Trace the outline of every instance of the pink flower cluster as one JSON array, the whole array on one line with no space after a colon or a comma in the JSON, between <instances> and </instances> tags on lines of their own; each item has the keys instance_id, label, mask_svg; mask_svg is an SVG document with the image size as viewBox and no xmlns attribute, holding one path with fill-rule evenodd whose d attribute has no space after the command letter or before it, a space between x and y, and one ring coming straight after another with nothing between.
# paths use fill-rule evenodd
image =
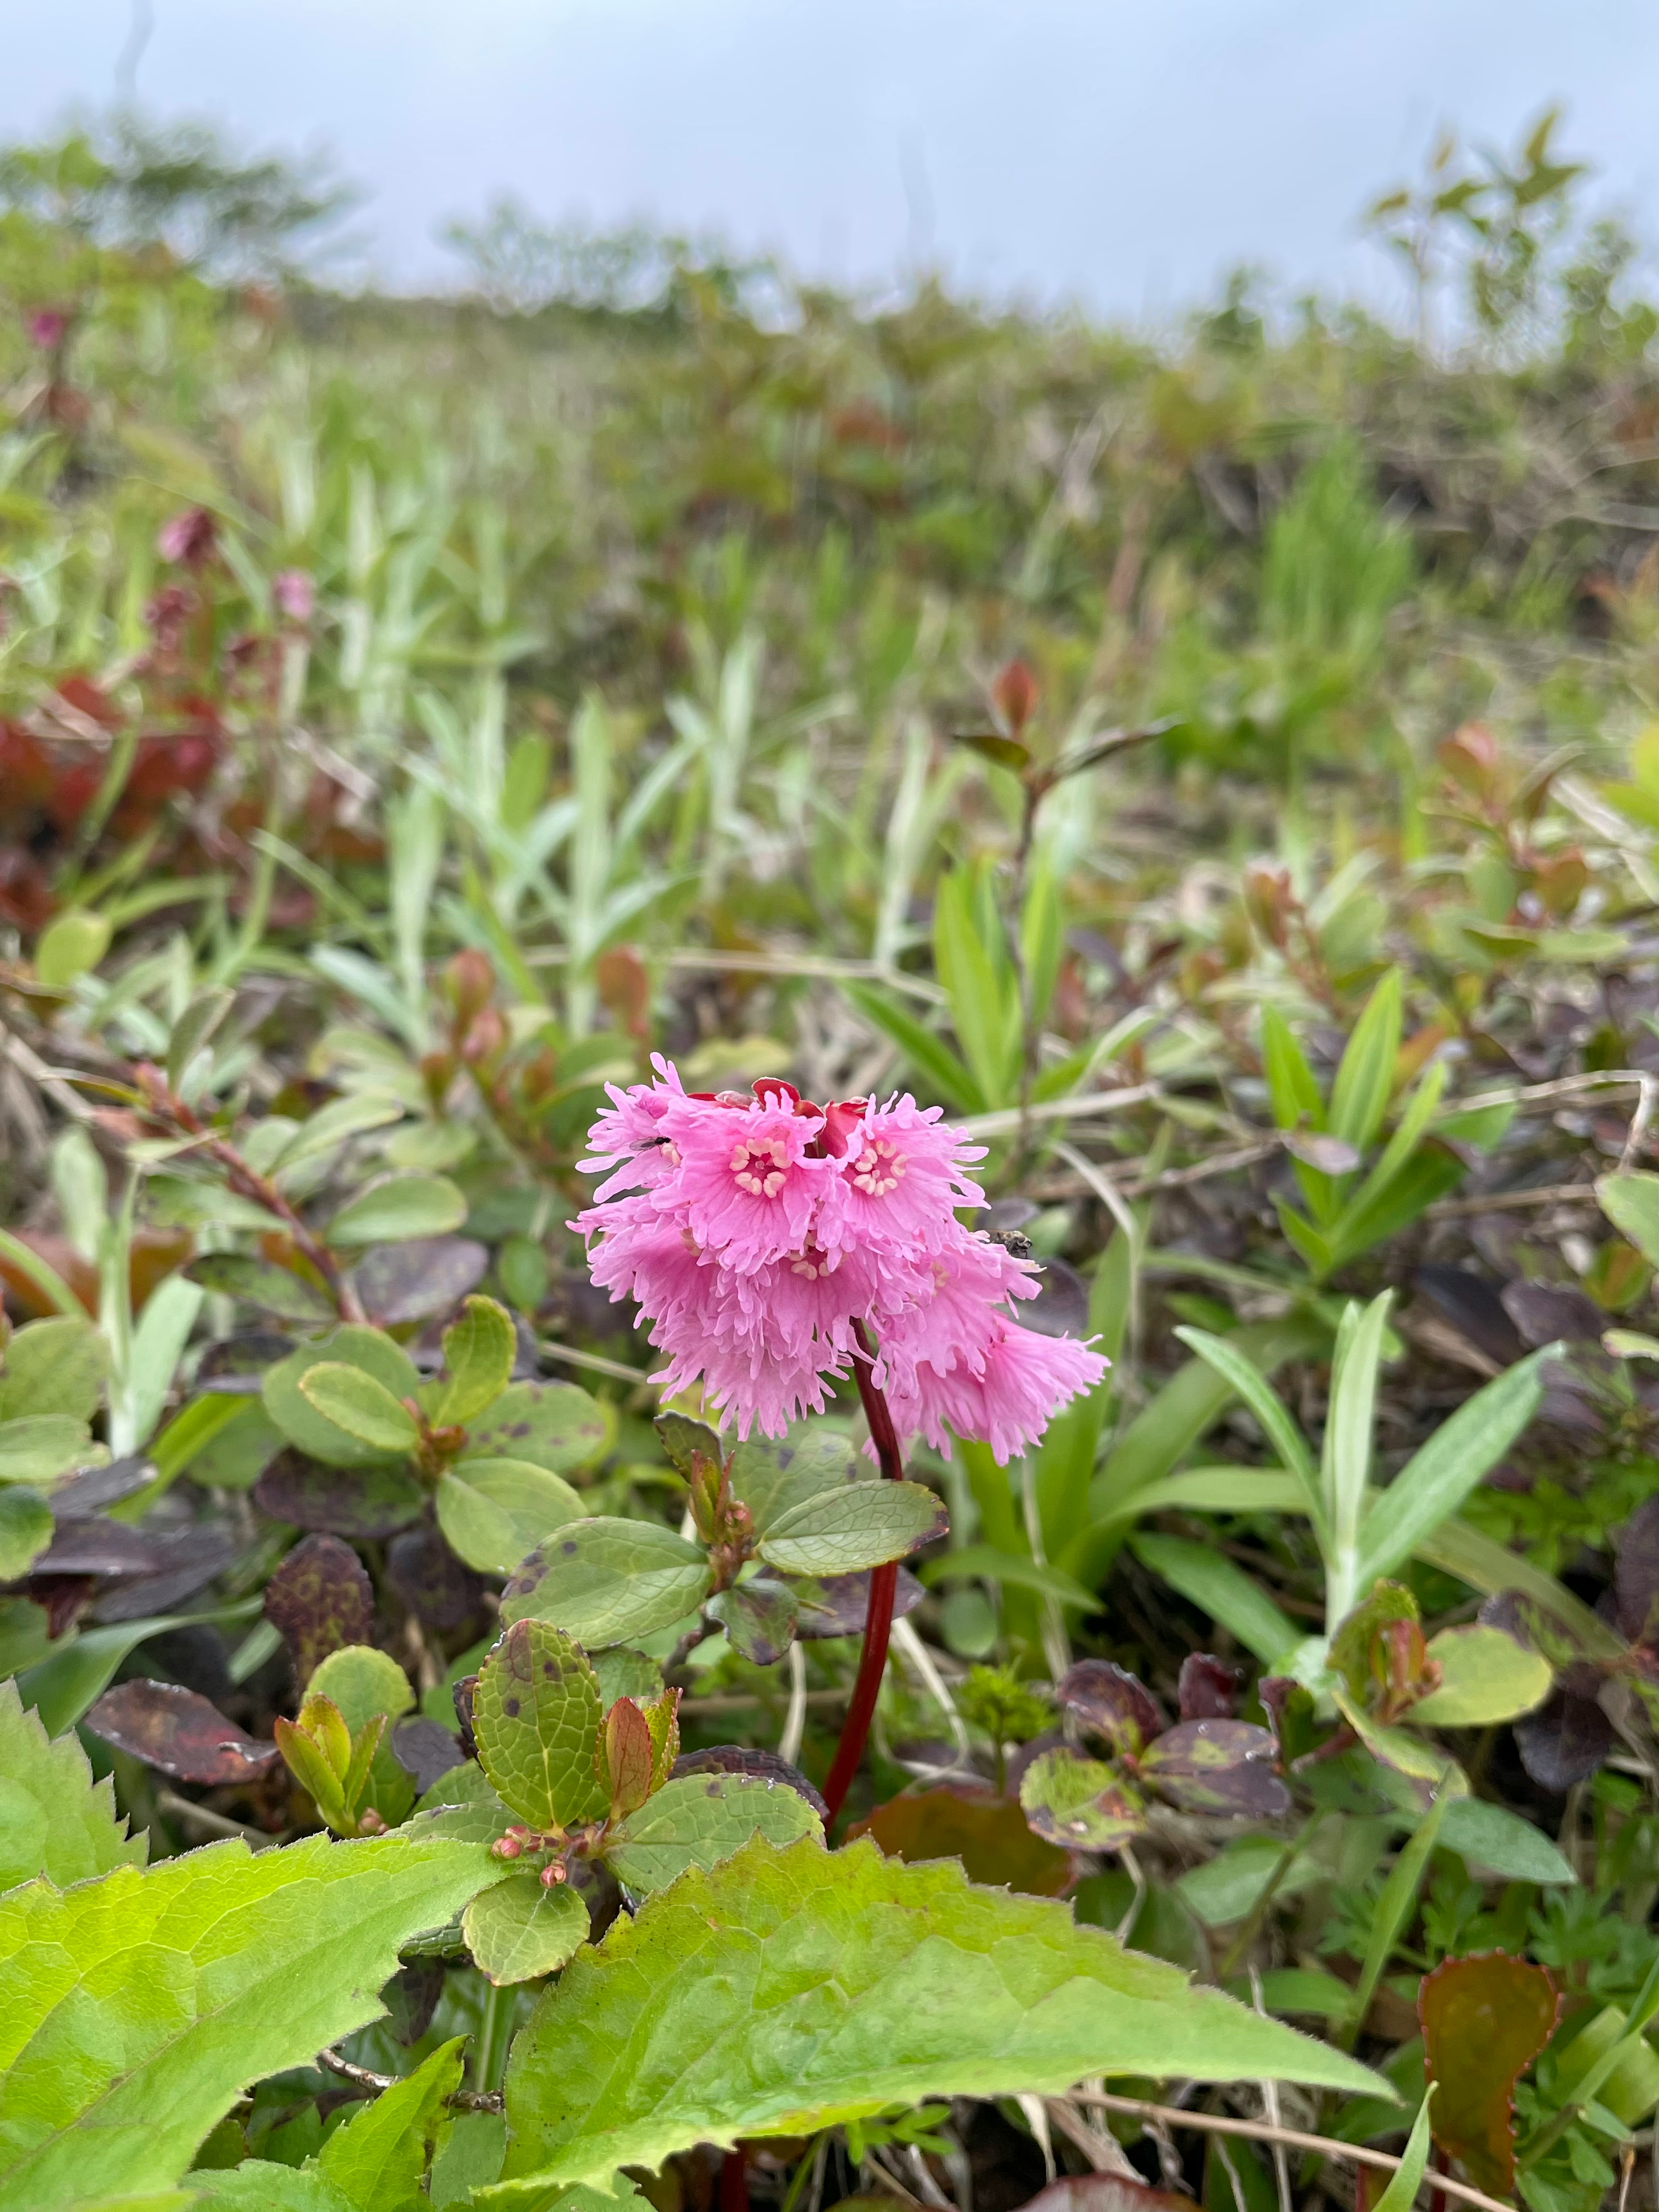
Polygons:
<instances>
[{"instance_id":1,"label":"pink flower cluster","mask_svg":"<svg viewBox=\"0 0 1659 2212\"><path fill-rule=\"evenodd\" d=\"M947 1452L951 1437L986 1439L1001 1462L1028 1449L1063 1402L1099 1382L1108 1363L1076 1340L1048 1338L1018 1326L1008 1301L1035 1295L1034 1268L957 1220L955 1210L986 1203L965 1168L984 1154L908 1096L815 1106L780 1079L757 1081L754 1096L686 1094L675 1069L659 1055L656 1082L609 1091L613 1103L593 1124L585 1169L606 1177L573 1227L588 1237L592 1277L617 1300L635 1298L669 1364L657 1380L671 1395L702 1378L707 1404L733 1417L739 1432L779 1436L805 1411L823 1411L829 1385L869 1351L901 1438L920 1433Z\"/></svg>"}]
</instances>

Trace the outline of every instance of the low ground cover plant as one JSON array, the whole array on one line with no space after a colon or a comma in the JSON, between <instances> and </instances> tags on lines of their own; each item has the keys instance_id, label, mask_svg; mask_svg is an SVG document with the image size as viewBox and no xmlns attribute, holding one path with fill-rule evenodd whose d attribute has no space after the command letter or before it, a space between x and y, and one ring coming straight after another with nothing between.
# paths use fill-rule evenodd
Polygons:
<instances>
[{"instance_id":1,"label":"low ground cover plant","mask_svg":"<svg viewBox=\"0 0 1659 2212\"><path fill-rule=\"evenodd\" d=\"M1345 309L1277 316L1249 286L1157 340L978 308L931 284L879 313L671 240L553 237L508 210L461 232L476 289L446 301L346 301L295 269L292 242L333 204L319 181L126 120L0 161L0 2212L412 2212L418 2206L817 2212L876 2197L951 2212L1163 2212L1630 2204L1654 2124L1658 1194L1650 309L1542 125L1511 161L1438 165L1374 213L1423 292L1415 339ZM1446 268L1466 287L1463 335L1437 328Z\"/></svg>"}]
</instances>

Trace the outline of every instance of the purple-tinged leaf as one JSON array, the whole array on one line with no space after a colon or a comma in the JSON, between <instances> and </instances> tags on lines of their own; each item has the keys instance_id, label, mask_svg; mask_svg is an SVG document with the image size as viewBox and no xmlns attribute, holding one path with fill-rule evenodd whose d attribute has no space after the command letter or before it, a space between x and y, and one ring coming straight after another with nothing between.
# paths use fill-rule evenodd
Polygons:
<instances>
[{"instance_id":1,"label":"purple-tinged leaf","mask_svg":"<svg viewBox=\"0 0 1659 2212\"><path fill-rule=\"evenodd\" d=\"M115 1577L146 1575L155 1571L162 1559L155 1539L140 1528L100 1516L59 1519L51 1544L34 1564L40 1574Z\"/></svg>"},{"instance_id":2,"label":"purple-tinged leaf","mask_svg":"<svg viewBox=\"0 0 1659 2212\"><path fill-rule=\"evenodd\" d=\"M1157 1702L1134 1676L1113 1662L1087 1658L1073 1664L1056 1687L1056 1698L1063 1709L1075 1716L1085 1732L1103 1737L1118 1753L1134 1753L1164 1730L1165 1718Z\"/></svg>"},{"instance_id":3,"label":"purple-tinged leaf","mask_svg":"<svg viewBox=\"0 0 1659 2212\"><path fill-rule=\"evenodd\" d=\"M444 1635L462 1629L479 1620L486 1583L481 1576L456 1559L437 1529L429 1526L407 1531L393 1539L386 1553L386 1576L393 1589L423 1625Z\"/></svg>"},{"instance_id":4,"label":"purple-tinged leaf","mask_svg":"<svg viewBox=\"0 0 1659 2212\"><path fill-rule=\"evenodd\" d=\"M353 1285L369 1319L376 1326L389 1327L446 1314L477 1286L489 1269L489 1248L474 1239L459 1236L440 1236L371 1247L353 1273Z\"/></svg>"},{"instance_id":5,"label":"purple-tinged leaf","mask_svg":"<svg viewBox=\"0 0 1659 2212\"><path fill-rule=\"evenodd\" d=\"M348 1469L326 1466L291 1446L279 1452L252 1485L252 1500L269 1518L305 1529L359 1540L376 1540L393 1534L422 1516L426 1500L418 1481L401 1468Z\"/></svg>"},{"instance_id":6,"label":"purple-tinged leaf","mask_svg":"<svg viewBox=\"0 0 1659 2212\"><path fill-rule=\"evenodd\" d=\"M1413 1279L1416 1289L1475 1351L1498 1369L1516 1364L1528 1349L1498 1289L1469 1269L1432 1263L1417 1270Z\"/></svg>"},{"instance_id":7,"label":"purple-tinged leaf","mask_svg":"<svg viewBox=\"0 0 1659 2212\"><path fill-rule=\"evenodd\" d=\"M1599 1344L1607 1317L1586 1294L1575 1289L1518 1280L1507 1285L1502 1294L1502 1304L1528 1350L1557 1341Z\"/></svg>"},{"instance_id":8,"label":"purple-tinged leaf","mask_svg":"<svg viewBox=\"0 0 1659 2212\"><path fill-rule=\"evenodd\" d=\"M1193 2212L1193 2198L1108 2172L1061 2176L1029 2201L1020 2212Z\"/></svg>"},{"instance_id":9,"label":"purple-tinged leaf","mask_svg":"<svg viewBox=\"0 0 1659 2212\"><path fill-rule=\"evenodd\" d=\"M870 1576L868 1571L847 1575L819 1577L792 1577L785 1578L796 1600L799 1613L794 1633L799 1640L817 1640L862 1633L867 1613ZM893 1612L894 1620L904 1617L921 1603L927 1592L908 1569L898 1567Z\"/></svg>"},{"instance_id":10,"label":"purple-tinged leaf","mask_svg":"<svg viewBox=\"0 0 1659 2212\"><path fill-rule=\"evenodd\" d=\"M1353 1173L1361 1164L1362 1154L1353 1145L1340 1138L1324 1133L1310 1130L1291 1130L1283 1136L1284 1147L1296 1158L1325 1176L1340 1177Z\"/></svg>"},{"instance_id":11,"label":"purple-tinged leaf","mask_svg":"<svg viewBox=\"0 0 1659 2212\"><path fill-rule=\"evenodd\" d=\"M757 1666L771 1666L784 1656L793 1639L798 1606L793 1589L782 1580L763 1575L729 1588L710 1600L705 1610L724 1626L733 1648L744 1658Z\"/></svg>"},{"instance_id":12,"label":"purple-tinged leaf","mask_svg":"<svg viewBox=\"0 0 1659 2212\"><path fill-rule=\"evenodd\" d=\"M392 1749L394 1758L413 1778L417 1793L424 1795L441 1778L461 1762L463 1753L457 1735L426 1717L399 1720L392 1732Z\"/></svg>"},{"instance_id":13,"label":"purple-tinged leaf","mask_svg":"<svg viewBox=\"0 0 1659 2212\"><path fill-rule=\"evenodd\" d=\"M66 1520L92 1515L113 1504L147 1486L155 1476L155 1466L141 1455L131 1455L76 1475L53 1487L50 1501L59 1524Z\"/></svg>"},{"instance_id":14,"label":"purple-tinged leaf","mask_svg":"<svg viewBox=\"0 0 1659 2212\"><path fill-rule=\"evenodd\" d=\"M120 1579L94 1597L93 1616L101 1623L114 1624L167 1612L200 1591L229 1564L236 1548L226 1531L209 1526L183 1528L154 1539L160 1559L155 1571Z\"/></svg>"},{"instance_id":15,"label":"purple-tinged leaf","mask_svg":"<svg viewBox=\"0 0 1659 2212\"><path fill-rule=\"evenodd\" d=\"M1616 1541L1614 1583L1618 1624L1626 1638L1632 1644L1651 1646L1659 1634L1659 1495L1650 1495L1635 1510Z\"/></svg>"},{"instance_id":16,"label":"purple-tinged leaf","mask_svg":"<svg viewBox=\"0 0 1659 2212\"><path fill-rule=\"evenodd\" d=\"M384 1988L380 1996L387 2008L389 2029L398 2043L407 2048L417 2043L428 2029L444 1990L447 1970L442 1958L419 1958L404 1966Z\"/></svg>"},{"instance_id":17,"label":"purple-tinged leaf","mask_svg":"<svg viewBox=\"0 0 1659 2212\"><path fill-rule=\"evenodd\" d=\"M85 1725L106 1741L175 1779L198 1785L216 1786L249 1780L270 1771L280 1756L276 1743L253 1740L198 1693L177 1685L138 1679L118 1685L97 1699L86 1716Z\"/></svg>"},{"instance_id":18,"label":"purple-tinged leaf","mask_svg":"<svg viewBox=\"0 0 1659 2212\"><path fill-rule=\"evenodd\" d=\"M1587 1779L1599 1769L1614 1747L1617 1734L1598 1702L1560 1687L1540 1711L1522 1717L1513 1724L1516 1742L1524 1769L1533 1780L1553 1795L1563 1796L1575 1784Z\"/></svg>"},{"instance_id":19,"label":"purple-tinged leaf","mask_svg":"<svg viewBox=\"0 0 1659 2212\"><path fill-rule=\"evenodd\" d=\"M672 1767L672 1778L708 1773L731 1773L788 1786L806 1800L821 1820L828 1823L828 1808L819 1791L798 1768L772 1751L727 1745L710 1747L679 1754Z\"/></svg>"},{"instance_id":20,"label":"purple-tinged leaf","mask_svg":"<svg viewBox=\"0 0 1659 2212\"><path fill-rule=\"evenodd\" d=\"M1183 1721L1204 1719L1231 1719L1235 1713L1243 1674L1212 1655L1194 1653L1182 1661L1178 1680L1179 1717Z\"/></svg>"},{"instance_id":21,"label":"purple-tinged leaf","mask_svg":"<svg viewBox=\"0 0 1659 2212\"><path fill-rule=\"evenodd\" d=\"M1089 1290L1079 1275L1066 1261L1053 1258L1042 1265L1036 1278L1037 1295L1034 1299L1019 1301L1018 1320L1022 1325L1040 1334L1052 1338L1070 1337L1083 1339L1089 1332Z\"/></svg>"},{"instance_id":22,"label":"purple-tinged leaf","mask_svg":"<svg viewBox=\"0 0 1659 2212\"><path fill-rule=\"evenodd\" d=\"M1019 1803L1034 1833L1062 1849L1096 1851L1115 1850L1141 1832L1146 1826L1145 1802L1134 1785L1106 1764L1061 1748L1043 1753L1028 1766L1019 1783Z\"/></svg>"},{"instance_id":23,"label":"purple-tinged leaf","mask_svg":"<svg viewBox=\"0 0 1659 2212\"><path fill-rule=\"evenodd\" d=\"M1231 1719L1198 1719L1178 1723L1149 1747L1138 1762L1140 1779L1182 1812L1273 1819L1290 1811L1291 1794L1275 1770L1278 1747L1270 1730Z\"/></svg>"},{"instance_id":24,"label":"purple-tinged leaf","mask_svg":"<svg viewBox=\"0 0 1659 2212\"><path fill-rule=\"evenodd\" d=\"M283 1637L292 1659L296 1683L303 1687L321 1662L336 1650L370 1641L374 1613L374 1588L356 1552L336 1535L319 1534L308 1536L289 1552L269 1579L264 1595L264 1615Z\"/></svg>"}]
</instances>

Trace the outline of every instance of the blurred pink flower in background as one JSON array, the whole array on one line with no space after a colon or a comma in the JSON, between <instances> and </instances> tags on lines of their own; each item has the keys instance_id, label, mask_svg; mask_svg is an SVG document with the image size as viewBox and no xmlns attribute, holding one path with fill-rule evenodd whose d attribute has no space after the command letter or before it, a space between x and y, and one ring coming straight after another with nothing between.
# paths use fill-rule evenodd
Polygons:
<instances>
[{"instance_id":1,"label":"blurred pink flower in background","mask_svg":"<svg viewBox=\"0 0 1659 2212\"><path fill-rule=\"evenodd\" d=\"M294 568L277 572L272 579L271 587L273 601L277 612L289 622L301 624L308 623L313 617L315 604L314 580L307 572Z\"/></svg>"},{"instance_id":2,"label":"blurred pink flower in background","mask_svg":"<svg viewBox=\"0 0 1659 2212\"><path fill-rule=\"evenodd\" d=\"M157 550L163 561L180 563L194 569L204 566L216 550L217 526L215 517L206 509L198 507L185 510L167 521L159 532L156 542Z\"/></svg>"}]
</instances>

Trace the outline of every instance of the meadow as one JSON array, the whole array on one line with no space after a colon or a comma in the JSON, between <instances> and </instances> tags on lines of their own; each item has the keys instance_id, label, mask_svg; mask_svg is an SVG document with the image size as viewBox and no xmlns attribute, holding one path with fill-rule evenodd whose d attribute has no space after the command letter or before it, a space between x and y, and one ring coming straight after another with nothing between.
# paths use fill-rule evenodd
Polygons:
<instances>
[{"instance_id":1,"label":"meadow","mask_svg":"<svg viewBox=\"0 0 1659 2212\"><path fill-rule=\"evenodd\" d=\"M299 251L332 206L326 180L127 123L0 154L0 2212L401 2212L431 2205L801 2212L878 2202L968 2212L1407 2212L1413 2201L1589 2212L1652 2189L1659 1609L1653 1284L1659 1265L1654 305L1546 118L1503 161L1447 145L1368 217L1409 280L1412 326L1239 277L1158 332L970 301L934 278L856 301L694 240L545 230L507 205L454 234L465 282L443 298L331 290ZM765 1249L717 1226L686 1161L736 1127L817 1196ZM913 1170L903 1243L873 1209L884 1130ZM672 1222L672 1311L616 1255ZM592 1236L599 1154L637 1188ZM948 1126L957 1183L919 1195Z\"/></svg>"}]
</instances>

